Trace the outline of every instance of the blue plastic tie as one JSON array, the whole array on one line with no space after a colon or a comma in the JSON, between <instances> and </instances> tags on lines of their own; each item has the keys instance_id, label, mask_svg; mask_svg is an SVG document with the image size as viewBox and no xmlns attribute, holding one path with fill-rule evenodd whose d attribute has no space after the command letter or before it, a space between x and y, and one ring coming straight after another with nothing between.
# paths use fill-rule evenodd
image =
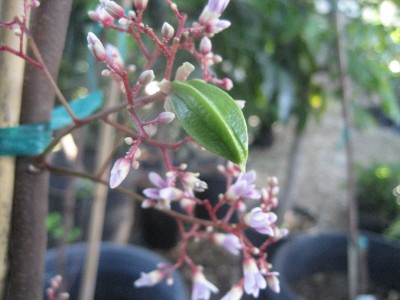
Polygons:
<instances>
[{"instance_id":1,"label":"blue plastic tie","mask_svg":"<svg viewBox=\"0 0 400 300\"><path fill-rule=\"evenodd\" d=\"M53 109L51 116L51 122L45 122L30 124L25 124L15 127L0 128L0 156L33 155L42 153L52 140L52 131L60 129L73 123L72 119L66 110L63 106L58 106ZM69 104L75 115L79 118L84 118L91 115L103 105L103 93L100 91L96 91L83 98L72 100Z\"/></svg>"}]
</instances>

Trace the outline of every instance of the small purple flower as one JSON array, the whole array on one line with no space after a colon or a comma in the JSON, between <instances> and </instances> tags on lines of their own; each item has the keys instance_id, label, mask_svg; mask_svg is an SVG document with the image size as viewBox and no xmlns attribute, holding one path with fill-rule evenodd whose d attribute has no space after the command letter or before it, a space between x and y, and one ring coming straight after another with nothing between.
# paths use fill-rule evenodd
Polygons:
<instances>
[{"instance_id":1,"label":"small purple flower","mask_svg":"<svg viewBox=\"0 0 400 300\"><path fill-rule=\"evenodd\" d=\"M219 245L223 247L228 251L234 255L239 255L240 251L241 248L242 250L242 245L239 238L233 234L214 233L212 237L214 242L218 245Z\"/></svg>"},{"instance_id":2,"label":"small purple flower","mask_svg":"<svg viewBox=\"0 0 400 300\"><path fill-rule=\"evenodd\" d=\"M115 188L121 184L124 179L125 179L129 172L131 167L131 162L128 158L124 157L117 160L114 164L112 170L111 168L111 173L109 183L111 189Z\"/></svg>"},{"instance_id":3,"label":"small purple flower","mask_svg":"<svg viewBox=\"0 0 400 300\"><path fill-rule=\"evenodd\" d=\"M161 176L154 172L149 173L149 179L157 188L148 188L143 191L143 194L149 199L146 199L142 206L146 208L150 206L155 202L160 203L160 208L168 208L171 201L180 200L183 196L183 192L174 186L175 181L175 177L168 177L165 180L161 178Z\"/></svg>"},{"instance_id":4,"label":"small purple flower","mask_svg":"<svg viewBox=\"0 0 400 300\"><path fill-rule=\"evenodd\" d=\"M209 0L208 3L203 10L199 18L199 20L200 24L205 25L206 25L208 21L218 19L226 8L229 3L230 0Z\"/></svg>"},{"instance_id":5,"label":"small purple flower","mask_svg":"<svg viewBox=\"0 0 400 300\"><path fill-rule=\"evenodd\" d=\"M164 278L165 274L165 273L159 270L155 270L148 273L144 273L144 272L141 273L141 277L134 282L134 286L137 287L153 286L158 283Z\"/></svg>"},{"instance_id":6,"label":"small purple flower","mask_svg":"<svg viewBox=\"0 0 400 300\"><path fill-rule=\"evenodd\" d=\"M208 8L210 11L215 13L221 15L226 8L230 1L231 0L209 0L208 3Z\"/></svg>"},{"instance_id":7,"label":"small purple flower","mask_svg":"<svg viewBox=\"0 0 400 300\"><path fill-rule=\"evenodd\" d=\"M260 271L254 259L252 258L246 258L243 265L244 277L244 289L246 293L247 294L251 295L256 298L258 297L260 290L261 289L265 289L267 285L266 279L265 279L263 275Z\"/></svg>"},{"instance_id":8,"label":"small purple flower","mask_svg":"<svg viewBox=\"0 0 400 300\"><path fill-rule=\"evenodd\" d=\"M255 207L257 208L253 208L250 212L245 215L243 219L245 223L249 226L253 228L257 231L262 234L266 234L272 236L274 235L274 231L271 225L277 220L277 217L275 213L271 212L266 212L268 213L263 212L261 208L259 207Z\"/></svg>"},{"instance_id":9,"label":"small purple flower","mask_svg":"<svg viewBox=\"0 0 400 300\"><path fill-rule=\"evenodd\" d=\"M232 201L234 201L240 198L245 199L253 199L255 200L260 198L261 194L255 187L253 183L256 178L256 171L250 171L246 173L241 173L234 184L230 186L226 194L227 198Z\"/></svg>"},{"instance_id":10,"label":"small purple flower","mask_svg":"<svg viewBox=\"0 0 400 300\"><path fill-rule=\"evenodd\" d=\"M209 0L208 4L204 8L199 18L199 23L205 27L205 32L210 36L215 34L230 26L230 22L226 20L220 20L219 18L229 3L229 0Z\"/></svg>"},{"instance_id":11,"label":"small purple flower","mask_svg":"<svg viewBox=\"0 0 400 300\"><path fill-rule=\"evenodd\" d=\"M194 300L207 300L211 297L211 292L214 293L218 293L219 291L217 287L212 283L206 279L203 273L198 268L193 274L193 285L191 299Z\"/></svg>"}]
</instances>

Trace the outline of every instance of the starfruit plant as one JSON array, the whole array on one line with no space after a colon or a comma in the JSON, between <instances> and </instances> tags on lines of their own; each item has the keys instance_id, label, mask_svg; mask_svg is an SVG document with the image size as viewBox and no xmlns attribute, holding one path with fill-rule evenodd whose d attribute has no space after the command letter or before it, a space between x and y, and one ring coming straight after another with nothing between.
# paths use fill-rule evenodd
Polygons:
<instances>
[{"instance_id":1,"label":"starfruit plant","mask_svg":"<svg viewBox=\"0 0 400 300\"><path fill-rule=\"evenodd\" d=\"M43 71L74 123L69 126L56 137L37 159L37 166L51 171L85 178L104 183L100 178L102 174L98 176L54 166L46 158L65 135L84 125L97 120L101 120L114 127L124 134L123 139L128 148L125 156L117 159L113 165L108 183L110 187L131 195L133 194L120 186L132 168L140 172L140 149L143 142L160 150L165 168L165 175L149 172L149 180L154 186L143 190L144 197L133 195L144 208L154 207L175 218L181 238L179 257L172 265L161 264L153 272L143 273L134 283L135 287L152 286L165 279L168 284L172 284L172 272L186 265L191 271L193 285L191 299L209 299L212 293L218 293L218 288L206 278L202 268L188 252L189 243L203 241L221 246L233 255L241 254L243 271L226 295L222 299L240 299L244 293L258 297L261 290L268 287L279 293L279 279L268 260L265 247L287 235L287 230L276 226L277 215L272 211L278 204L277 196L279 189L277 180L274 176L267 180L266 187L260 189L255 186L256 171L245 171L248 154L248 140L246 124L242 111L244 101L232 99L227 92L234 86L229 78L218 78L213 70L214 65L223 61L221 56L213 52L211 38L230 26L230 22L220 18L230 0L209 0L196 20L189 24L187 15L179 10L177 4L169 0L164 0L175 20L173 25L166 22L157 30L145 24L145 14L149 8L147 0L133 0L133 8L127 11L114 1L101 0L96 9L88 12L89 17L107 30L124 34L133 39L143 58L144 64L136 66L127 63L122 57L118 48L110 44L104 45L94 33L89 32L87 37L88 47L95 59L106 66L101 74L117 83L124 99L122 103L85 118L78 119L49 74L38 50L33 58L23 53L23 47L14 50L6 45L0 46L0 51L7 51L16 55ZM208 184L199 178L199 173L188 171L188 166L184 161L174 164L170 156L171 151L178 151L189 143L196 143L213 153L228 160L227 166L218 166L219 171L226 179L226 192L219 195L214 202L197 198L195 194L208 188ZM183 139L164 142L149 135L149 126L167 126L176 119L187 134ZM22 21L18 18L11 22L1 22L0 26L14 31L20 36L30 37L24 14ZM163 103L161 112L149 120L143 120L139 112L149 103ZM125 109L134 129L111 119L108 115ZM255 246L245 233L248 228L265 236L264 242ZM183 51L192 55L198 66L185 62L178 67L177 54ZM204 206L209 216L208 220L196 218L195 206ZM34 8L40 5L39 1L27 1L25 7ZM179 204L183 213L171 210L172 201ZM156 74L153 70L160 59L164 69ZM145 93L148 85L157 85L156 93ZM201 78L191 78L196 67L201 70ZM232 224L231 218L236 213L238 220ZM222 211L221 207L229 207Z\"/></svg>"},{"instance_id":2,"label":"starfruit plant","mask_svg":"<svg viewBox=\"0 0 400 300\"><path fill-rule=\"evenodd\" d=\"M246 163L248 156L248 140L246 122L242 112L244 101L235 101L227 92L234 86L229 78L217 78L212 66L223 61L222 57L212 51L212 38L230 25L229 21L220 19L230 0L209 0L198 19L187 26L187 15L179 11L177 5L169 0L165 1L176 17L175 27L165 22L158 36L153 28L143 24L143 16L149 3L144 0L134 0L135 9L127 12L114 1L101 0L97 10L89 12L90 17L106 28L126 33L136 41L147 61L131 87L127 69L116 47L106 46L91 32L88 36L88 46L96 59L106 64L103 75L110 76L120 84L122 93L128 104L127 109L137 129L124 139L130 147L125 156L116 160L112 169L109 183L111 188L117 188L127 176L131 168L139 169L138 151L142 143L148 143L159 148L164 159L166 171L165 177L150 171L149 178L154 187L143 190L145 198L142 203L143 208L153 207L167 212L176 218L181 237L180 258L171 266L161 266L149 273L144 273L135 283L136 287L151 286L165 279L171 284L171 272L185 265L191 269L193 282L192 299L209 299L212 293L218 293L218 288L205 277L202 266L196 264L187 251L188 243L193 240L206 240L223 247L233 254L243 253L243 275L222 299L239 299L244 292L256 297L268 284L273 291L279 292L278 274L270 269L265 248L271 243L286 235L287 231L275 225L277 217L271 210L277 206L278 185L275 178L269 179L267 188L258 190L255 186L256 173L252 171L246 173ZM198 199L194 193L208 188L207 183L199 179L199 174L187 171L187 164L172 165L168 150L177 151L188 143L196 143L211 152L230 161L226 167L219 166L219 170L226 178L227 190L216 199L217 204L213 206L211 202ZM146 127L150 125L162 126L171 123L175 118L188 136L182 140L173 142L169 144L155 140L148 135ZM138 112L146 103L163 101L165 110L152 120L144 121L139 118ZM187 51L193 56L201 70L202 78L190 78L196 67L189 62L185 62L175 70L176 56L179 51ZM152 69L160 57L165 58L165 69L157 82L158 92L147 96L144 91L146 86L155 82L157 76ZM267 237L260 247L254 246L244 233L245 228L251 228ZM197 219L193 211L196 205L204 206L209 215L210 221ZM179 203L185 215L171 211L171 202ZM148 48L143 39L147 35L155 45L152 49ZM223 205L228 205L229 209L222 218L217 218ZM236 223L230 223L232 214L239 214L240 220ZM247 211L248 201L258 201ZM192 226L185 226L186 221Z\"/></svg>"}]
</instances>

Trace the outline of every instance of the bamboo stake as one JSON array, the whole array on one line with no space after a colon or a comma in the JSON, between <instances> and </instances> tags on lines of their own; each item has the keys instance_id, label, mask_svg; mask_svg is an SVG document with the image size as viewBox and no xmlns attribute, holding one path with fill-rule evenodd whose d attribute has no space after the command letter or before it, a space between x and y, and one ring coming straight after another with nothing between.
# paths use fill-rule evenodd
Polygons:
<instances>
[{"instance_id":1,"label":"bamboo stake","mask_svg":"<svg viewBox=\"0 0 400 300\"><path fill-rule=\"evenodd\" d=\"M97 274L100 252L100 246L104 222L105 212L108 191L108 187L109 186L97 183L95 186L94 195L90 218L88 244L84 270L79 298L81 300L90 300L94 299L94 295L96 284ZM105 162L113 150L113 143L111 142L115 131L113 127L103 124L99 137L98 152L96 159L96 164L100 170ZM111 107L118 103L119 90L118 86L114 81L110 85L110 93L107 101L104 107ZM103 180L104 174L109 174L110 170L110 166L107 166L101 177ZM116 115L108 117L111 118L116 117L114 116Z\"/></svg>"},{"instance_id":2,"label":"bamboo stake","mask_svg":"<svg viewBox=\"0 0 400 300\"><path fill-rule=\"evenodd\" d=\"M346 141L345 145L346 157L347 187L347 197L349 213L348 251L348 267L349 289L349 299L355 299L360 290L360 250L359 243L358 220L358 204L356 196L355 187L354 156L354 151L353 142L350 134L353 128L350 107L351 96L349 84L347 65L347 57L345 45L344 28L344 22L342 14L338 10L336 5L335 14L335 23L337 38L337 49L339 68L340 83L342 106L342 113L344 124L344 129L346 136Z\"/></svg>"},{"instance_id":3,"label":"bamboo stake","mask_svg":"<svg viewBox=\"0 0 400 300\"><path fill-rule=\"evenodd\" d=\"M0 128L11 127L17 126L19 122L22 92L24 65L24 61L20 58L7 52L0 52L0 69L2 73L0 79ZM1 185L0 202L0 298L4 295L6 274L8 269L8 262L7 253L10 230L12 203L14 186L15 156L0 156L0 181ZM6 0L0 2L0 20L7 21L11 20L22 12L23 4L23 0ZM19 47L19 39L11 30L4 30L0 32L0 42L16 49Z\"/></svg>"}]
</instances>

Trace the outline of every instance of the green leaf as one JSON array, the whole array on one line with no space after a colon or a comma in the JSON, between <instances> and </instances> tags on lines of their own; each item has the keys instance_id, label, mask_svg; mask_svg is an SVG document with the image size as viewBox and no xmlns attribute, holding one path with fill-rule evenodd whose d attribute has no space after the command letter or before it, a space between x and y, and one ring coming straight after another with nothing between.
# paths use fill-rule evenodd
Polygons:
<instances>
[{"instance_id":1,"label":"green leaf","mask_svg":"<svg viewBox=\"0 0 400 300\"><path fill-rule=\"evenodd\" d=\"M242 111L238 105L227 93L215 86L199 80L184 81L186 82L176 81L172 83L172 92L167 98L167 104L176 115L184 130L198 143L208 150L237 164L238 164L244 172L248 154L248 140L246 123Z\"/></svg>"}]
</instances>

